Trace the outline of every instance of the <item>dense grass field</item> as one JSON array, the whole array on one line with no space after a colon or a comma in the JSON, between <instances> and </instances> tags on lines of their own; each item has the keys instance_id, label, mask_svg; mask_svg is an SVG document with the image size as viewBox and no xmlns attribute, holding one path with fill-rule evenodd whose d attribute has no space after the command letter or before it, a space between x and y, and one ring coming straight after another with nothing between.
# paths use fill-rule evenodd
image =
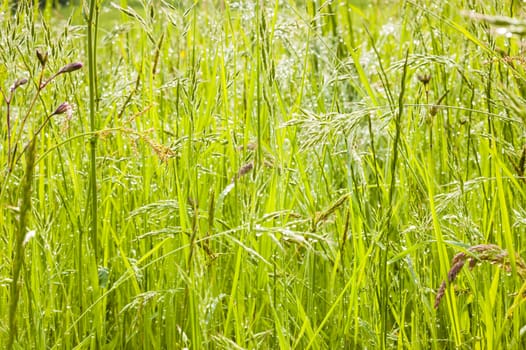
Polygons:
<instances>
[{"instance_id":1,"label":"dense grass field","mask_svg":"<svg viewBox=\"0 0 526 350\"><path fill-rule=\"evenodd\" d=\"M524 4L516 0L286 1L238 0L99 2L85 0L81 5L40 10L25 6L11 12L8 1L0 1L0 348L15 349L520 349L526 347L526 266L521 256L526 257L526 76Z\"/></svg>"}]
</instances>

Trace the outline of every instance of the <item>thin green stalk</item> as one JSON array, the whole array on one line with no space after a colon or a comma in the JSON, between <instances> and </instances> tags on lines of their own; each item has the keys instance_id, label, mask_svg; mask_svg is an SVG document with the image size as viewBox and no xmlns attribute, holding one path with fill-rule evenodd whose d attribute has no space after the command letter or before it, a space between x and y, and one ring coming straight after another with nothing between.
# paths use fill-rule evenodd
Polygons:
<instances>
[{"instance_id":1,"label":"thin green stalk","mask_svg":"<svg viewBox=\"0 0 526 350\"><path fill-rule=\"evenodd\" d=\"M97 96L96 87L97 76L96 63L96 41L97 23L95 20L98 9L96 5L96 0L89 0L89 9L87 21L88 59L89 93L89 109L90 131L94 133L97 129L96 114L96 100ZM89 182L91 218L90 229L92 247L94 252L96 261L98 261L99 250L98 247L98 215L97 204L98 200L97 187L96 157L97 135L93 134L90 139L90 152L89 156L90 162Z\"/></svg>"},{"instance_id":2,"label":"thin green stalk","mask_svg":"<svg viewBox=\"0 0 526 350\"><path fill-rule=\"evenodd\" d=\"M22 197L19 217L18 230L15 238L14 257L10 292L9 313L9 336L7 345L7 349L12 349L17 336L17 328L16 319L20 290L18 284L21 269L23 265L24 251L24 240L26 233L26 229L29 212L31 208L31 191L35 160L35 151L36 137L30 144L28 148L26 170L22 185L21 198Z\"/></svg>"},{"instance_id":3,"label":"thin green stalk","mask_svg":"<svg viewBox=\"0 0 526 350\"><path fill-rule=\"evenodd\" d=\"M401 132L401 120L404 110L404 103L405 85L407 73L407 65L409 53L407 51L401 79L401 88L398 101L398 110L395 116L395 136L393 144L391 161L390 166L391 177L389 186L387 216L388 220L385 230L387 230L384 239L384 251L382 251L382 262L380 280L383 281L382 286L382 301L381 305L382 309L382 332L383 336L381 342L382 348L387 348L388 323L390 284L388 263L388 258L391 245L391 238L393 214L393 200L396 187L396 175L398 159L398 150Z\"/></svg>"},{"instance_id":4,"label":"thin green stalk","mask_svg":"<svg viewBox=\"0 0 526 350\"><path fill-rule=\"evenodd\" d=\"M389 208L391 208L393 203L393 198L396 187L396 171L398 160L398 145L400 140L401 130L401 120L404 110L404 97L406 85L407 68L409 67L407 65L409 53L407 51L401 79L401 90L399 95L398 106L398 111L396 115L395 124L396 129L394 142L392 151L391 170L391 180L389 188Z\"/></svg>"},{"instance_id":5,"label":"thin green stalk","mask_svg":"<svg viewBox=\"0 0 526 350\"><path fill-rule=\"evenodd\" d=\"M256 10L255 8L256 16L256 55L255 53L256 61L256 102L257 124L257 161L256 161L254 174L256 174L258 169L261 165L262 149L261 136L262 131L261 128L261 80L260 76L261 72L261 59L260 55L262 38L261 40L260 22L262 14L261 13L262 9L261 8L260 0L256 1Z\"/></svg>"}]
</instances>

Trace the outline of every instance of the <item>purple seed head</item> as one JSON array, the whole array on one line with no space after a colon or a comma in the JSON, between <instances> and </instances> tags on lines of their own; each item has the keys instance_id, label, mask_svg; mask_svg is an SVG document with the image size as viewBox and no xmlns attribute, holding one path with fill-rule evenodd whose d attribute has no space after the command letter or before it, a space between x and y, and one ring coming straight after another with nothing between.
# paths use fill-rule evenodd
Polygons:
<instances>
[{"instance_id":1,"label":"purple seed head","mask_svg":"<svg viewBox=\"0 0 526 350\"><path fill-rule=\"evenodd\" d=\"M53 113L53 115L57 115L65 113L71 110L72 108L72 106L67 102L63 102Z\"/></svg>"},{"instance_id":2,"label":"purple seed head","mask_svg":"<svg viewBox=\"0 0 526 350\"><path fill-rule=\"evenodd\" d=\"M68 73L81 69L83 66L84 65L80 62L73 62L75 63L70 63L62 67L57 74Z\"/></svg>"},{"instance_id":3,"label":"purple seed head","mask_svg":"<svg viewBox=\"0 0 526 350\"><path fill-rule=\"evenodd\" d=\"M12 92L18 88L19 87L26 84L28 81L28 79L24 78L20 79L19 79L11 86L10 91Z\"/></svg>"}]
</instances>

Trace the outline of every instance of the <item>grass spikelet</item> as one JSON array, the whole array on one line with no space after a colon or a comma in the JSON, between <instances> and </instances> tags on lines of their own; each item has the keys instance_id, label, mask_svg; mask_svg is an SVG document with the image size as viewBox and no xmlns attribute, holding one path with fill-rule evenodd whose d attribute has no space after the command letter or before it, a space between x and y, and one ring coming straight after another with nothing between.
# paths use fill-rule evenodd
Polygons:
<instances>
[{"instance_id":1,"label":"grass spikelet","mask_svg":"<svg viewBox=\"0 0 526 350\"><path fill-rule=\"evenodd\" d=\"M434 308L437 309L439 305L441 300L445 294L446 288L447 288L447 284L446 281L442 281L440 286L437 292L436 298L435 299Z\"/></svg>"},{"instance_id":2,"label":"grass spikelet","mask_svg":"<svg viewBox=\"0 0 526 350\"><path fill-rule=\"evenodd\" d=\"M177 155L177 152L171 148L160 143L155 140L147 134L154 130L149 130L141 132L134 130L130 128L117 128L113 129L104 129L97 132L97 135L103 139L111 135L115 132L119 132L129 137L135 141L139 140L145 143L154 152L161 162L166 162ZM136 148L135 147L132 143L132 147Z\"/></svg>"},{"instance_id":3,"label":"grass spikelet","mask_svg":"<svg viewBox=\"0 0 526 350\"><path fill-rule=\"evenodd\" d=\"M523 148L519 164L519 175L521 176L525 175L524 174L526 159L526 144Z\"/></svg>"},{"instance_id":4,"label":"grass spikelet","mask_svg":"<svg viewBox=\"0 0 526 350\"><path fill-rule=\"evenodd\" d=\"M349 194L345 194L339 198L334 202L326 209L320 212L317 212L315 216L313 226L314 224L314 228L321 222L323 222L327 220L336 210L344 204L349 197Z\"/></svg>"},{"instance_id":5,"label":"grass spikelet","mask_svg":"<svg viewBox=\"0 0 526 350\"><path fill-rule=\"evenodd\" d=\"M488 24L493 28L492 32L498 35L505 35L507 36L511 34L522 36L526 34L526 22L522 20L500 15L487 15L470 11L462 11L462 14L466 17L472 20Z\"/></svg>"},{"instance_id":6,"label":"grass spikelet","mask_svg":"<svg viewBox=\"0 0 526 350\"><path fill-rule=\"evenodd\" d=\"M461 252L454 256L451 262L452 266L448 272L448 283L450 284L455 281L455 280L467 261L470 269L472 269L480 262L488 262L491 264L496 264L507 272L511 272L511 264L508 253L507 251L494 244L483 244L473 246L467 249L467 253ZM526 279L526 264L518 255L516 258L516 266L518 275L524 280ZM434 305L435 309L439 306L441 300L445 294L446 286L446 281L443 281L437 292Z\"/></svg>"},{"instance_id":7,"label":"grass spikelet","mask_svg":"<svg viewBox=\"0 0 526 350\"><path fill-rule=\"evenodd\" d=\"M254 162L249 162L241 167L238 171L236 175L232 181L233 182L244 176L250 172L254 167Z\"/></svg>"}]
</instances>

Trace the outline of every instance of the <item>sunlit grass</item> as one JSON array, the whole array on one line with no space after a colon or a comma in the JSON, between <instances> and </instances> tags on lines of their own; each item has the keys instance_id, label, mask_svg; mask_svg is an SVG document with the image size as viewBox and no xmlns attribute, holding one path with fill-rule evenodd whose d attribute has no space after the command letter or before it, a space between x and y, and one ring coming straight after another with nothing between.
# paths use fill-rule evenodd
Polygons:
<instances>
[{"instance_id":1,"label":"sunlit grass","mask_svg":"<svg viewBox=\"0 0 526 350\"><path fill-rule=\"evenodd\" d=\"M14 348L80 348L369 349L520 348L524 346L524 262L524 122L525 80L520 37L513 35L526 25L510 20L522 16L520 6L509 3L449 1L439 3L429 1L323 2L201 1L164 2L160 1L102 3L97 21L95 123L91 126L86 23L80 6L43 13L28 9L0 14L1 162L2 168L0 225L2 229L0 273L1 345L14 341ZM71 62L84 62L83 70L61 76L39 92L41 64L35 52L48 53L44 79ZM71 117L52 113L64 101L75 107ZM89 189L95 177L97 230L93 223L93 193ZM90 141L97 138L95 160L90 153ZM27 146L35 158L18 157ZM28 83L9 90L22 77ZM90 174L90 160L95 165L96 175ZM14 308L13 293L20 295Z\"/></svg>"}]
</instances>

